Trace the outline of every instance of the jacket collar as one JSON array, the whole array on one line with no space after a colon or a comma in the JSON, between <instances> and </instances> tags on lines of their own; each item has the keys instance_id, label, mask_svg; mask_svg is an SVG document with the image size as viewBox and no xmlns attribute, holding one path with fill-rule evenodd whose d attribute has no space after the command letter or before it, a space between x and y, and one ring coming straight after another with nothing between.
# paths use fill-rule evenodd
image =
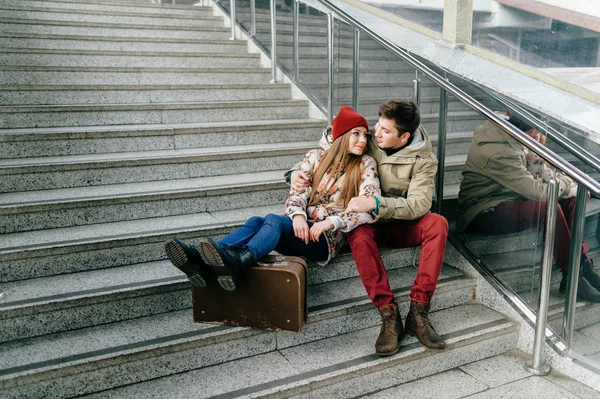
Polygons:
<instances>
[{"instance_id":1,"label":"jacket collar","mask_svg":"<svg viewBox=\"0 0 600 399\"><path fill-rule=\"evenodd\" d=\"M422 125L417 130L411 144L399 150L395 153L388 156L386 152L377 145L373 134L370 135L368 150L373 154L377 153L377 157L378 163L414 163L417 156L424 157L429 155L432 150L431 140Z\"/></svg>"}]
</instances>

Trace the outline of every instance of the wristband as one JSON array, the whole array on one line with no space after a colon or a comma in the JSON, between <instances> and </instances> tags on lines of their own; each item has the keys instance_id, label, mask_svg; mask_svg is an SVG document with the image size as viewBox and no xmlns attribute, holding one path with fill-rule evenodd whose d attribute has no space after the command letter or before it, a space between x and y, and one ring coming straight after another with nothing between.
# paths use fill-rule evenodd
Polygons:
<instances>
[{"instance_id":1,"label":"wristband","mask_svg":"<svg viewBox=\"0 0 600 399\"><path fill-rule=\"evenodd\" d=\"M381 203L381 202L379 198L375 196L376 207L375 208L372 212L373 214L378 215L379 213L379 206Z\"/></svg>"}]
</instances>

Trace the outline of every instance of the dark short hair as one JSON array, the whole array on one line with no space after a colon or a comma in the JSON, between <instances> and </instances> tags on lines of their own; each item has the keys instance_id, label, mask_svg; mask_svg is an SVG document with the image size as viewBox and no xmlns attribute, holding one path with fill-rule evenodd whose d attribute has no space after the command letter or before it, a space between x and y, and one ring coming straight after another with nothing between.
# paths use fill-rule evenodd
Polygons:
<instances>
[{"instance_id":1,"label":"dark short hair","mask_svg":"<svg viewBox=\"0 0 600 399\"><path fill-rule=\"evenodd\" d=\"M510 123L516 127L524 132L526 132L532 128L534 127L528 122L519 116L515 114L511 114L509 120Z\"/></svg>"},{"instance_id":2,"label":"dark short hair","mask_svg":"<svg viewBox=\"0 0 600 399\"><path fill-rule=\"evenodd\" d=\"M379 108L379 117L384 117L395 121L395 125L400 135L405 132L409 132L412 136L418 128L420 124L420 113L418 107L415 102L409 99L394 99L381 104Z\"/></svg>"}]
</instances>

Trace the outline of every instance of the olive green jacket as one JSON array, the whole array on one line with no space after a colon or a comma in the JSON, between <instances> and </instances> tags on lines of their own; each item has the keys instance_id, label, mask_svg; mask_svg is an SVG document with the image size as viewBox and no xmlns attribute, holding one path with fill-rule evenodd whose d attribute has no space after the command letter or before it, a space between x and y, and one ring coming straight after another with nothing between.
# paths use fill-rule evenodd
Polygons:
<instances>
[{"instance_id":1,"label":"olive green jacket","mask_svg":"<svg viewBox=\"0 0 600 399\"><path fill-rule=\"evenodd\" d=\"M494 207L505 201L524 200L532 200L539 201L546 198L547 184L536 178L527 170L526 155L528 150L521 144L502 130L488 121L475 129L473 141L470 146L466 163L463 171L458 198L458 208L457 231L464 231L472 220L479 214L487 209ZM571 187L572 179L557 173L556 178L559 184L559 197L566 197Z\"/></svg>"},{"instance_id":2,"label":"olive green jacket","mask_svg":"<svg viewBox=\"0 0 600 399\"><path fill-rule=\"evenodd\" d=\"M379 207L379 219L394 219L413 220L421 218L431 210L434 187L434 178L437 170L438 160L432 152L432 145L426 130L421 126L417 131L410 145L389 156L375 142L374 134L371 134L368 144L368 152L377 162L382 194Z\"/></svg>"},{"instance_id":3,"label":"olive green jacket","mask_svg":"<svg viewBox=\"0 0 600 399\"><path fill-rule=\"evenodd\" d=\"M432 197L434 189L434 177L437 170L438 161L432 152L432 145L426 130L421 126L417 131L410 145L389 156L376 145L373 132L369 137L368 144L368 155L372 156L377 162L382 194L379 198L380 202L378 215L380 221L394 219L413 220L421 218L430 211L432 203ZM299 163L286 173L287 174L299 169ZM324 132L324 139L329 133L329 129Z\"/></svg>"}]
</instances>

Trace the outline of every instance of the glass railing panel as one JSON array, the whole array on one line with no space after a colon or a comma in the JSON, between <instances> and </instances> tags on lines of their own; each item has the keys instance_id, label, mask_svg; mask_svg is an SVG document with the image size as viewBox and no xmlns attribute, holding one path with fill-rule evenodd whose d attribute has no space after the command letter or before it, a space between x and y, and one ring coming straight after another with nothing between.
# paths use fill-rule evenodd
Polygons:
<instances>
[{"instance_id":1,"label":"glass railing panel","mask_svg":"<svg viewBox=\"0 0 600 399\"><path fill-rule=\"evenodd\" d=\"M574 146L598 158L600 154L600 145L594 139L560 123L555 120L519 104L505 97L479 85L474 84L460 77L447 73L442 69L427 62L427 66L448 79L453 84L479 102L492 110L502 114L523 115L524 112L534 117L537 121L536 129L543 133L542 137L547 147L586 174L598 172L597 168L582 160L582 155L575 154L571 149L565 146L565 141L569 141ZM569 140L564 140L565 136Z\"/></svg>"},{"instance_id":2,"label":"glass railing panel","mask_svg":"<svg viewBox=\"0 0 600 399\"><path fill-rule=\"evenodd\" d=\"M251 25L250 20L251 22L250 12L251 4L250 0L236 0L236 19L238 23L244 27L247 31L251 31ZM220 4L226 5L227 1Z\"/></svg>"},{"instance_id":3,"label":"glass railing panel","mask_svg":"<svg viewBox=\"0 0 600 399\"><path fill-rule=\"evenodd\" d=\"M473 17L472 42L473 45L510 59L515 62L535 68L544 73L586 89L600 93L600 73L598 69L600 62L600 37L598 33L598 22L600 18L600 8L584 6L584 2L554 1L541 1L540 7L534 6L529 2L510 2L509 6L502 1L494 2L481 2L480 10L474 10Z\"/></svg>"},{"instance_id":4,"label":"glass railing panel","mask_svg":"<svg viewBox=\"0 0 600 399\"><path fill-rule=\"evenodd\" d=\"M353 30L349 25L342 21L336 19L334 25L334 61L333 65L334 69L333 106L334 114L342 106L352 106L353 92L353 86L354 50L353 52L354 34Z\"/></svg>"},{"instance_id":5,"label":"glass railing panel","mask_svg":"<svg viewBox=\"0 0 600 399\"><path fill-rule=\"evenodd\" d=\"M533 153L524 151L523 147L501 130L495 127L489 122L484 122L474 130L467 152L456 158L456 166L460 159L463 164L456 194L456 206L448 208L457 210L455 215L448 214L453 231L460 237L481 263L491 271L536 312L538 306L540 275L540 262L543 249L543 229L546 211L546 199L545 188L547 184L542 178L535 175L535 165L537 159ZM490 105L496 111L501 113L504 109ZM450 135L447 144L447 152L451 145ZM520 130L529 130L525 126L519 125ZM446 156L447 163L453 158Z\"/></svg>"},{"instance_id":6,"label":"glass railing panel","mask_svg":"<svg viewBox=\"0 0 600 399\"><path fill-rule=\"evenodd\" d=\"M437 32L442 32L444 6L444 0L425 1L421 0L398 0L388 1L384 0L370 1L363 0L363 2L401 17L402 18Z\"/></svg>"},{"instance_id":7,"label":"glass railing panel","mask_svg":"<svg viewBox=\"0 0 600 399\"><path fill-rule=\"evenodd\" d=\"M370 124L377 123L379 105L388 100L399 98L413 98L413 86L412 81L415 74L414 70L397 56L367 36L360 34L360 43L359 96L358 94L359 111L366 117ZM351 82L351 69L346 74Z\"/></svg>"},{"instance_id":8,"label":"glass railing panel","mask_svg":"<svg viewBox=\"0 0 600 399\"><path fill-rule=\"evenodd\" d=\"M598 217L600 213L600 199L590 198L584 203L585 215L583 230L583 243L572 242L571 246L582 245L582 256L580 260L580 274L578 280L577 298L574 307L573 330L569 332L564 330L564 320L568 302L569 288L566 284L561 288L556 282L551 291L551 298L557 296L558 300L550 301L548 325L568 343L570 335L570 343L573 354L585 357L590 361L600 367L600 310L600 275L595 271L600 261L600 250L598 226ZM561 205L569 231L572 232L575 209L575 197L560 199ZM557 226L557 233L561 227ZM559 281L558 277L555 281Z\"/></svg>"},{"instance_id":9,"label":"glass railing panel","mask_svg":"<svg viewBox=\"0 0 600 399\"><path fill-rule=\"evenodd\" d=\"M276 7L276 30L277 52L277 59L289 72L293 71L293 63L294 59L293 54L293 5L292 1L288 6L285 1L281 0ZM300 27L300 31L307 28L305 27Z\"/></svg>"},{"instance_id":10,"label":"glass railing panel","mask_svg":"<svg viewBox=\"0 0 600 399\"><path fill-rule=\"evenodd\" d=\"M299 17L299 44L298 48L299 54L299 74L298 79L313 95L318 100L321 105L326 106L328 97L327 48L327 15L316 9L308 6L301 6ZM280 57L284 57L284 61L287 65L291 65L290 61L293 56L291 41L289 46L282 46L280 54Z\"/></svg>"}]
</instances>

